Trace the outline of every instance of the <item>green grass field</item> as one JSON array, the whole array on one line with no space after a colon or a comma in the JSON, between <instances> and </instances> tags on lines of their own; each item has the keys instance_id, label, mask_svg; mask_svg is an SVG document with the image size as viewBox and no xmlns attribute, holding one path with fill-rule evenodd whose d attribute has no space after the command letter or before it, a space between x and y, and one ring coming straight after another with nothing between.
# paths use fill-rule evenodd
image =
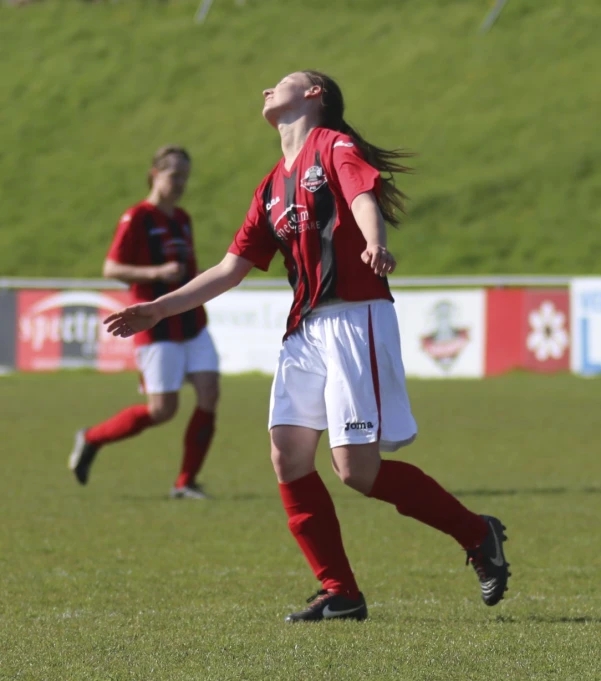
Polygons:
<instances>
[{"instance_id":1,"label":"green grass field","mask_svg":"<svg viewBox=\"0 0 601 681\"><path fill-rule=\"evenodd\" d=\"M0 412L3 474L0 479L0 680L89 681L363 680L452 681L504 679L601 680L599 648L601 637L601 463L597 412L599 381L563 376L514 375L489 381L410 382L410 391L422 434L403 457L428 471L474 510L500 515L508 527L507 551L513 574L506 600L491 610L481 603L477 579L452 540L395 513L391 506L363 498L337 482L330 470L325 442L318 465L335 498L349 554L371 612L366 623L331 622L315 625L285 625L281 619L317 587L288 531L270 466L265 428L269 378L253 376L224 379L219 430L203 476L214 501L171 501L166 497L179 465L179 444L192 399L189 391L176 421L102 451L87 489L76 485L65 465L75 429L106 417L136 399L135 376L84 373L6 376L0 380Z\"/></svg>"},{"instance_id":2,"label":"green grass field","mask_svg":"<svg viewBox=\"0 0 601 681\"><path fill-rule=\"evenodd\" d=\"M599 147L599 112L601 108L601 4L596 0L510 0L492 31L482 36L477 30L493 2L482 0L248 0L242 7L233 0L216 0L205 25L193 24L198 0L83 2L76 0L46 0L21 9L0 4L0 40L4 62L0 82L0 182L3 202L0 223L0 275L37 276L98 276L116 221L125 208L144 197L147 165L156 147L167 142L188 145L196 163L185 204L196 222L198 256L204 268L219 261L246 213L255 187L280 156L278 136L261 120L261 91L294 69L321 68L338 78L347 96L348 119L375 144L408 147L418 152L416 176L400 178L401 185L411 197L410 216L401 232L391 234L391 245L399 260L398 274L591 273L601 267L601 155ZM283 275L282 265L273 263L272 274Z\"/></svg>"}]
</instances>

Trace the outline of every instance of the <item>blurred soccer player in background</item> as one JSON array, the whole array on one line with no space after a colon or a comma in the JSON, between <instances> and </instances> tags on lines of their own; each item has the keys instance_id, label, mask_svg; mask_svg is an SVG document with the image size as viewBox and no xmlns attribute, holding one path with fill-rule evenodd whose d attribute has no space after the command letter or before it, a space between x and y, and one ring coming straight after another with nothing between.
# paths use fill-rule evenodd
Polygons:
<instances>
[{"instance_id":1,"label":"blurred soccer player in background","mask_svg":"<svg viewBox=\"0 0 601 681\"><path fill-rule=\"evenodd\" d=\"M135 336L136 358L147 403L130 406L107 420L77 432L69 464L79 482L87 484L91 466L101 447L138 434L148 428L169 421L178 410L178 393L184 382L189 381L196 392L196 407L190 419L184 438L184 450L180 473L171 491L171 497L201 499L206 497L196 478L202 466L213 438L219 386L218 359L213 342L206 326L207 318L203 306L163 320L153 328ZM191 167L190 155L183 147L167 146L159 149L154 156L148 178L150 193L148 198L127 210L120 219L103 268L103 275L129 284L135 301L151 301L182 286L194 278L198 272L194 249L190 216L177 205L185 190Z\"/></svg>"},{"instance_id":2,"label":"blurred soccer player in background","mask_svg":"<svg viewBox=\"0 0 601 681\"><path fill-rule=\"evenodd\" d=\"M292 534L322 587L303 610L288 615L286 621L311 621L333 618L365 619L367 607L347 559L333 502L314 465L320 434L328 428L334 470L345 484L369 497L390 503L400 512L452 536L465 551L478 576L485 604L494 605L503 598L509 574L503 550L504 527L496 517L475 515L419 468L404 462L381 459L380 451L394 451L414 441L417 431L406 390L397 319L386 277L397 265L387 246L385 223L397 224L404 197L394 184L392 173L408 170L400 163L405 154L372 146L345 122L342 92L331 78L314 70L290 74L264 93L263 117L280 132L283 157L257 188L248 214L222 262L182 288L151 303L131 306L108 317L109 331L125 338L210 300L238 284L255 266L266 271L276 251L282 252L295 295L273 383L270 408L271 455Z\"/></svg>"}]
</instances>

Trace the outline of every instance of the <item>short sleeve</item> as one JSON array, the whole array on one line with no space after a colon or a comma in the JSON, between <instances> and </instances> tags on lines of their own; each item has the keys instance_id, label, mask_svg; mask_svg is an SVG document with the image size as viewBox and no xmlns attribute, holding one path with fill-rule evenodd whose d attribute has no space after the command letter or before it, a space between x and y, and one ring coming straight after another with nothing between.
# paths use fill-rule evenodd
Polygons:
<instances>
[{"instance_id":1,"label":"short sleeve","mask_svg":"<svg viewBox=\"0 0 601 681\"><path fill-rule=\"evenodd\" d=\"M379 171L365 161L355 142L350 136L341 134L332 140L331 156L333 168L337 177L337 180L345 200L350 209L353 200L360 194L371 191L379 193L381 180Z\"/></svg>"},{"instance_id":2,"label":"short sleeve","mask_svg":"<svg viewBox=\"0 0 601 681\"><path fill-rule=\"evenodd\" d=\"M236 234L232 243L227 251L251 261L256 267L264 271L268 270L271 261L278 249L278 244L269 227L262 203L260 187L255 193L250 207L243 224Z\"/></svg>"},{"instance_id":3,"label":"short sleeve","mask_svg":"<svg viewBox=\"0 0 601 681\"><path fill-rule=\"evenodd\" d=\"M107 254L108 259L124 264L134 264L136 261L135 234L136 226L136 219L134 211L127 211L119 220L111 245Z\"/></svg>"}]
</instances>

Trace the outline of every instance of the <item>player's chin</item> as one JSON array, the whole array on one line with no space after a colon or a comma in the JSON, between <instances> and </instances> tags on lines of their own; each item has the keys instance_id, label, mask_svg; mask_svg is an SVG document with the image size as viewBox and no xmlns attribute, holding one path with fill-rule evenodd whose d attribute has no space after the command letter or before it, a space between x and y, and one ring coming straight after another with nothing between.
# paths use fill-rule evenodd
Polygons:
<instances>
[{"instance_id":1,"label":"player's chin","mask_svg":"<svg viewBox=\"0 0 601 681\"><path fill-rule=\"evenodd\" d=\"M263 117L268 123L274 127L277 127L279 111L278 112L278 107L272 106L268 101L264 106L262 113Z\"/></svg>"}]
</instances>

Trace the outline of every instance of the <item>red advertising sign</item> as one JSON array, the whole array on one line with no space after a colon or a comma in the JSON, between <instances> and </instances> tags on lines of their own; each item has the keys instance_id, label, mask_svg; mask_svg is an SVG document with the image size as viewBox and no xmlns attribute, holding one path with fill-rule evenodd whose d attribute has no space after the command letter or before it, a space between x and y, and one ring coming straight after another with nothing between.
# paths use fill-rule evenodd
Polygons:
<instances>
[{"instance_id":1,"label":"red advertising sign","mask_svg":"<svg viewBox=\"0 0 601 681\"><path fill-rule=\"evenodd\" d=\"M532 371L543 372L565 371L569 370L570 362L569 294L567 290L526 290L524 294L522 324L522 342L521 367Z\"/></svg>"},{"instance_id":2,"label":"red advertising sign","mask_svg":"<svg viewBox=\"0 0 601 681\"><path fill-rule=\"evenodd\" d=\"M486 350L485 375L489 376L501 374L519 367L521 348L521 312L524 292L520 289L492 289L487 291L486 318Z\"/></svg>"},{"instance_id":3,"label":"red advertising sign","mask_svg":"<svg viewBox=\"0 0 601 681\"><path fill-rule=\"evenodd\" d=\"M130 302L129 292L111 291L101 292L85 290L51 291L27 290L18 292L17 309L18 319L16 365L18 369L28 371L39 371L69 368L91 367L104 371L117 371L135 368L132 339L122 339L108 335L102 325L102 320L106 315L123 307Z\"/></svg>"},{"instance_id":4,"label":"red advertising sign","mask_svg":"<svg viewBox=\"0 0 601 681\"><path fill-rule=\"evenodd\" d=\"M569 291L560 289L546 290L510 289L510 290L488 290L487 302L486 375L495 375L518 368L539 372L568 371L570 366Z\"/></svg>"}]
</instances>

